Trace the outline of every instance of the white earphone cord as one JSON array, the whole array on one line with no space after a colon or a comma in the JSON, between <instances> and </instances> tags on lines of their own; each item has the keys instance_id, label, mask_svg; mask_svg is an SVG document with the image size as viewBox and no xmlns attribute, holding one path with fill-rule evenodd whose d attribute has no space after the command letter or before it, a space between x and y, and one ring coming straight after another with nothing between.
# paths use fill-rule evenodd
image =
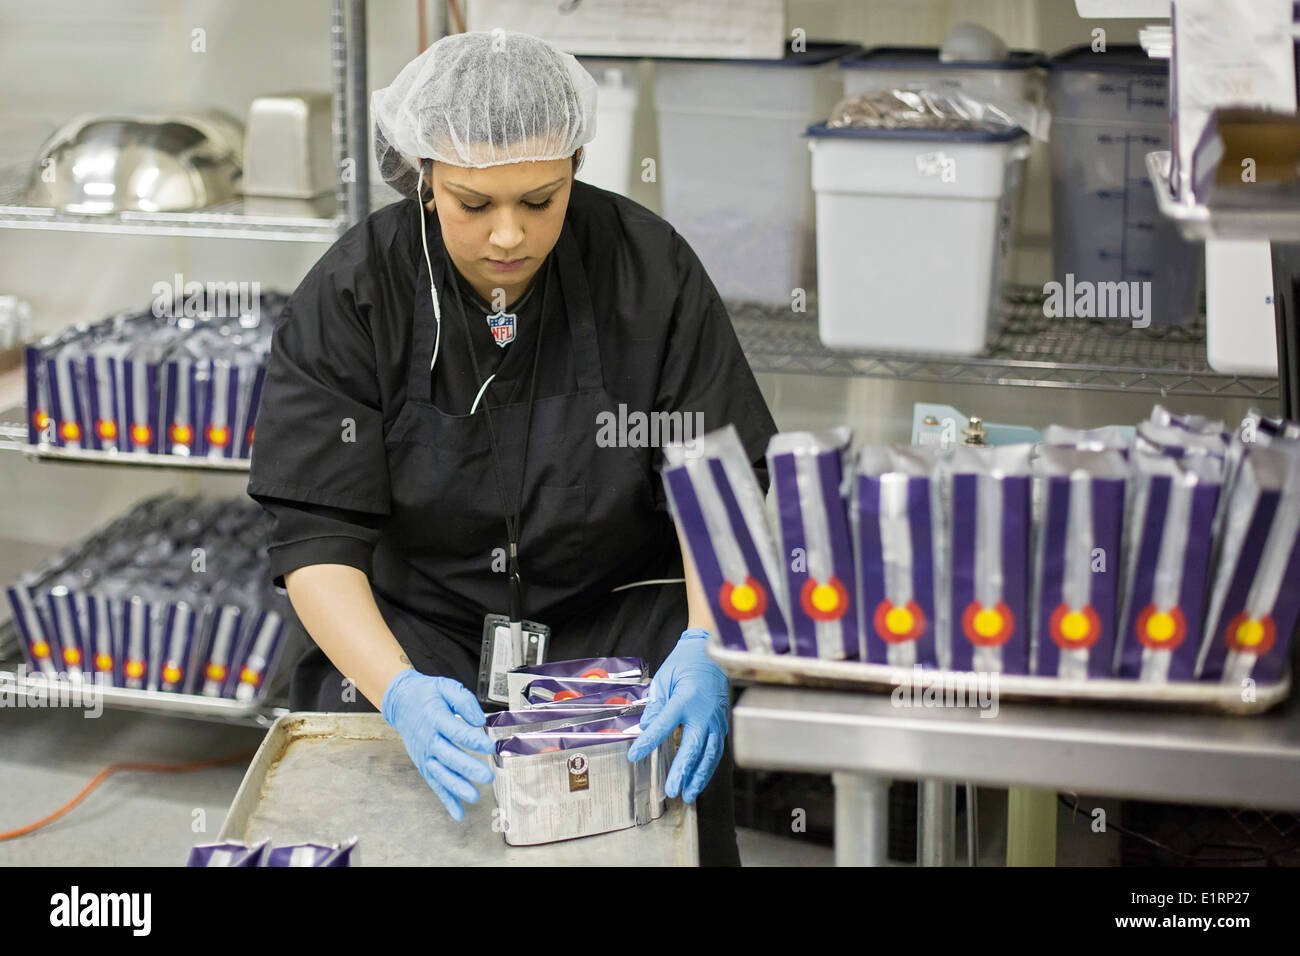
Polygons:
<instances>
[{"instance_id":1,"label":"white earphone cord","mask_svg":"<svg viewBox=\"0 0 1300 956\"><path fill-rule=\"evenodd\" d=\"M440 343L441 321L439 298L435 287L431 262L427 245L427 230L425 225L424 206L422 192L424 163L422 163L420 179L417 188L417 201L420 209L421 229L421 237L424 255L429 272L431 298L436 322L436 331L435 342L430 365L431 373L437 360Z\"/></svg>"},{"instance_id":2,"label":"white earphone cord","mask_svg":"<svg viewBox=\"0 0 1300 956\"><path fill-rule=\"evenodd\" d=\"M434 369L440 346L441 320L439 298L434 284L432 267L427 245L427 230L425 226L424 207L422 193L424 163L421 163L421 175L417 191L421 222L421 236L426 265L429 269L431 298L436 322L436 330L435 343L430 365L430 372ZM495 377L495 372L483 382L470 410L470 415L474 414L488 386Z\"/></svg>"}]
</instances>

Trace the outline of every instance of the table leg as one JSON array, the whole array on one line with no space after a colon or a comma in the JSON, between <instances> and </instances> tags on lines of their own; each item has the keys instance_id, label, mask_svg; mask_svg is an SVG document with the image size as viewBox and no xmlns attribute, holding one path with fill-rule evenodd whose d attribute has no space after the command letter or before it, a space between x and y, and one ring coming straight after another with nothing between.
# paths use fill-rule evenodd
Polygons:
<instances>
[{"instance_id":1,"label":"table leg","mask_svg":"<svg viewBox=\"0 0 1300 956\"><path fill-rule=\"evenodd\" d=\"M917 866L952 866L955 861L956 783L923 779L919 783L917 832L918 854Z\"/></svg>"},{"instance_id":2,"label":"table leg","mask_svg":"<svg viewBox=\"0 0 1300 956\"><path fill-rule=\"evenodd\" d=\"M1014 787L1008 790L1006 866L1055 866L1056 856L1057 794L1053 791Z\"/></svg>"},{"instance_id":3,"label":"table leg","mask_svg":"<svg viewBox=\"0 0 1300 956\"><path fill-rule=\"evenodd\" d=\"M965 784L966 802L967 848L967 866L979 866L979 845L978 834L979 830L977 796L977 787L971 783Z\"/></svg>"},{"instance_id":4,"label":"table leg","mask_svg":"<svg viewBox=\"0 0 1300 956\"><path fill-rule=\"evenodd\" d=\"M837 866L885 866L887 862L888 834L888 803L889 781L877 775L843 772L836 772L831 775L835 790L835 861Z\"/></svg>"}]
</instances>

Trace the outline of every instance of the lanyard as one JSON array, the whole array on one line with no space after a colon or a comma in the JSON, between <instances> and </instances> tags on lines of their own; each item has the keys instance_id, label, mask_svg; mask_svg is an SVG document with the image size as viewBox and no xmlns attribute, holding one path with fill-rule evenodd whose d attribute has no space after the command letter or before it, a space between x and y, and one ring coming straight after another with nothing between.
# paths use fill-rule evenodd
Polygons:
<instances>
[{"instance_id":1,"label":"lanyard","mask_svg":"<svg viewBox=\"0 0 1300 956\"><path fill-rule=\"evenodd\" d=\"M510 622L515 623L522 621L522 584L518 560L518 549L527 456L534 408L537 374L541 350L542 334L547 311L551 262L549 256L543 267L547 270L543 278L544 286L530 381L524 444L520 465L519 489L512 515L506 493L497 437L490 404L485 397L483 406L487 421L494 470L503 508L509 542L508 564L509 612ZM478 364L463 296L457 288L457 299L475 377L481 388L483 380Z\"/></svg>"}]
</instances>

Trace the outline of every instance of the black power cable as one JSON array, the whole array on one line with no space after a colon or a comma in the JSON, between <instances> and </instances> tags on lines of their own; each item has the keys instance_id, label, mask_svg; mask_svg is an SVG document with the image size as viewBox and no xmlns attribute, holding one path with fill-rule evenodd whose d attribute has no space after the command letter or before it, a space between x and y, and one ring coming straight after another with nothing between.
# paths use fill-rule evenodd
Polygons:
<instances>
[{"instance_id":1,"label":"black power cable","mask_svg":"<svg viewBox=\"0 0 1300 956\"><path fill-rule=\"evenodd\" d=\"M1300 850L1300 841L1269 852L1236 859L1205 858L1204 854L1189 854L1178 850L1153 838L1113 823L1108 822L1107 827L1121 834L1139 840L1173 856L1192 862L1211 863L1217 865L1231 865L1251 863L1267 862L1275 857ZM1058 801L1077 815L1079 810L1078 795L1074 793L1074 804L1070 803L1063 794L1058 794ZM1202 849L1212 848L1237 850L1250 849L1250 847L1228 844L1203 844Z\"/></svg>"}]
</instances>

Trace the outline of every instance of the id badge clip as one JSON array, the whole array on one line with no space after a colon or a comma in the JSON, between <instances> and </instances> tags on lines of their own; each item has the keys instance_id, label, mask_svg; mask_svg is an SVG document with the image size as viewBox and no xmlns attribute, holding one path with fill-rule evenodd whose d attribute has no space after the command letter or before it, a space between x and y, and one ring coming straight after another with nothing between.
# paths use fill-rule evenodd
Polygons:
<instances>
[{"instance_id":1,"label":"id badge clip","mask_svg":"<svg viewBox=\"0 0 1300 956\"><path fill-rule=\"evenodd\" d=\"M481 702L509 705L506 673L513 668L544 663L550 632L546 625L526 620L513 624L508 616L501 614L489 614L485 616L482 640L477 695Z\"/></svg>"}]
</instances>

